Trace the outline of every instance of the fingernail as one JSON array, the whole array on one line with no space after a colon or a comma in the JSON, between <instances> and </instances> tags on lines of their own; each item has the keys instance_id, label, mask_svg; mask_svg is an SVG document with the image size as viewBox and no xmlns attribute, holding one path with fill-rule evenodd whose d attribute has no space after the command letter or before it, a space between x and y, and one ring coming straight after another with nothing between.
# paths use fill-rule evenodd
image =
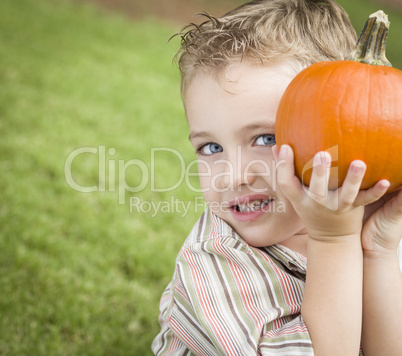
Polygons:
<instances>
[{"instance_id":1,"label":"fingernail","mask_svg":"<svg viewBox=\"0 0 402 356\"><path fill-rule=\"evenodd\" d=\"M326 152L318 152L314 157L313 163L313 167L317 166L321 166L322 165L330 162L330 158Z\"/></svg>"},{"instance_id":2,"label":"fingernail","mask_svg":"<svg viewBox=\"0 0 402 356\"><path fill-rule=\"evenodd\" d=\"M380 182L380 188L386 190L384 189L388 189L390 186L390 182L387 180L383 180L381 181Z\"/></svg>"},{"instance_id":3,"label":"fingernail","mask_svg":"<svg viewBox=\"0 0 402 356\"><path fill-rule=\"evenodd\" d=\"M359 174L365 171L365 164L361 162L354 162L352 166L352 170L355 174Z\"/></svg>"},{"instance_id":4,"label":"fingernail","mask_svg":"<svg viewBox=\"0 0 402 356\"><path fill-rule=\"evenodd\" d=\"M320 166L322 161L321 160L321 154L319 153L314 156L313 167L318 166Z\"/></svg>"}]
</instances>

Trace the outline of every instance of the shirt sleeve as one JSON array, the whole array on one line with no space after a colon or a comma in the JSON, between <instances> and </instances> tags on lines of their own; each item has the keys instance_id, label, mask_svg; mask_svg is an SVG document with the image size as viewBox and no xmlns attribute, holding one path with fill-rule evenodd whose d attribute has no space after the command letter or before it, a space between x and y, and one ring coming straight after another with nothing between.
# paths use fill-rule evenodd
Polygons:
<instances>
[{"instance_id":1,"label":"shirt sleeve","mask_svg":"<svg viewBox=\"0 0 402 356\"><path fill-rule=\"evenodd\" d=\"M172 282L166 288L162 295L160 305L160 311L159 322L161 326L161 331L153 341L151 346L152 350L155 355L187 355L185 356L192 355L191 351L176 335L173 331L169 326L167 322L167 318L170 313L170 309L172 304Z\"/></svg>"},{"instance_id":2,"label":"shirt sleeve","mask_svg":"<svg viewBox=\"0 0 402 356\"><path fill-rule=\"evenodd\" d=\"M165 305L161 314L162 331L159 335L159 355L275 355L314 355L308 331L300 313L300 309L304 288L304 282L287 271L279 264L257 249L251 249L246 245L230 238L222 237L190 246L182 252L177 262L175 277L165 296Z\"/></svg>"}]
</instances>

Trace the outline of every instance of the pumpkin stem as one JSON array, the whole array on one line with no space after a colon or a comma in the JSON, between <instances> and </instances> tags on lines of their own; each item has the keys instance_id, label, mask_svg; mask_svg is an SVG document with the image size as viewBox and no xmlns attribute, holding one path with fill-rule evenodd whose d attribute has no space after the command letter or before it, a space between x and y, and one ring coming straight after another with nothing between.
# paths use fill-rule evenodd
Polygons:
<instances>
[{"instance_id":1,"label":"pumpkin stem","mask_svg":"<svg viewBox=\"0 0 402 356\"><path fill-rule=\"evenodd\" d=\"M386 42L388 34L390 22L388 21L388 17L381 9L371 15L365 24L355 47L351 54L349 54L345 59L373 65L379 65L392 67L385 54Z\"/></svg>"}]
</instances>

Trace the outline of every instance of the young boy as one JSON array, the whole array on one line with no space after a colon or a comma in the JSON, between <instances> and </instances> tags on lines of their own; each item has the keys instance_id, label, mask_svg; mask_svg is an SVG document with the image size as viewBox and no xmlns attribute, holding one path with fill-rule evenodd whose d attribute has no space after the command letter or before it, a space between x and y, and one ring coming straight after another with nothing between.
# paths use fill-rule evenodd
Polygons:
<instances>
[{"instance_id":1,"label":"young boy","mask_svg":"<svg viewBox=\"0 0 402 356\"><path fill-rule=\"evenodd\" d=\"M152 344L155 355L358 355L361 342L365 355L402 355L402 335L399 321L402 314L402 285L396 251L402 234L402 194L384 195L390 184L383 179L367 191L358 190L366 169L363 161L353 161L343 186L336 191L328 191L327 174L332 159L325 151L316 155L310 188L304 189L294 173L292 148L285 145L278 151L275 145L275 116L279 101L287 85L300 70L317 61L341 59L352 50L356 37L345 11L332 1L286 0L255 0L241 6L218 19L210 17L203 24L190 28L182 36L182 48L179 63L182 76L182 94L190 131L190 140L198 156L200 183L208 208L194 227L177 257L173 279L163 294L160 309L161 331Z\"/></svg>"}]
</instances>

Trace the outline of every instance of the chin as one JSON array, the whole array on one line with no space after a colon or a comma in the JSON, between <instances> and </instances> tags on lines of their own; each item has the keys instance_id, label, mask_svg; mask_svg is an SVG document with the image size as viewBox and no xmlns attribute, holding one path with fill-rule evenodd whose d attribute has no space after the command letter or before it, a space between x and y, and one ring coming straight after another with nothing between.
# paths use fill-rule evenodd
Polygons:
<instances>
[{"instance_id":1,"label":"chin","mask_svg":"<svg viewBox=\"0 0 402 356\"><path fill-rule=\"evenodd\" d=\"M253 247L265 247L279 242L267 236L268 228L251 227L246 229L242 228L234 229L247 244Z\"/></svg>"}]
</instances>

